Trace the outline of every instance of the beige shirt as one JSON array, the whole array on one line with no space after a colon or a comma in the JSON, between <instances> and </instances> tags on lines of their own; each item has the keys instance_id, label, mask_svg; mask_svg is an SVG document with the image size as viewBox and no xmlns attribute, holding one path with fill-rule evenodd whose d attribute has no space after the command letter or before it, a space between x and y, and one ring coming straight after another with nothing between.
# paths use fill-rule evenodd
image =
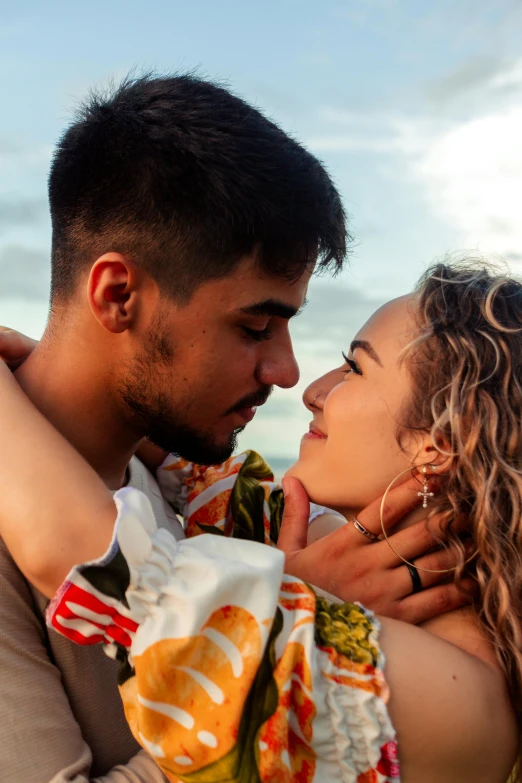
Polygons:
<instances>
[{"instance_id":1,"label":"beige shirt","mask_svg":"<svg viewBox=\"0 0 522 783\"><path fill-rule=\"evenodd\" d=\"M90 780L99 783L165 783L166 779L154 762L133 739L124 716L117 685L117 664L105 655L101 646L83 647L75 645L45 625L44 614L47 600L26 582L0 539L0 783L85 783ZM173 510L162 497L155 479L137 459L133 458L129 467L129 484L145 492L151 501L158 525L167 528L179 539L184 537L182 527Z\"/></svg>"}]
</instances>

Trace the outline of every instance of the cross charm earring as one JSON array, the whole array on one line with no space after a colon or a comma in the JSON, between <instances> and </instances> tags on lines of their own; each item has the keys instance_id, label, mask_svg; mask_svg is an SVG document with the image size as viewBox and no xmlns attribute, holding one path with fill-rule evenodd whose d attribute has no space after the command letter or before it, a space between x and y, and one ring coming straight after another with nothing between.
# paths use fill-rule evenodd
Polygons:
<instances>
[{"instance_id":1,"label":"cross charm earring","mask_svg":"<svg viewBox=\"0 0 522 783\"><path fill-rule=\"evenodd\" d=\"M429 491L426 473L427 473L426 466L423 466L423 488L422 492L418 492L416 496L421 497L423 498L422 508L428 508L428 498L434 497L434 493Z\"/></svg>"}]
</instances>

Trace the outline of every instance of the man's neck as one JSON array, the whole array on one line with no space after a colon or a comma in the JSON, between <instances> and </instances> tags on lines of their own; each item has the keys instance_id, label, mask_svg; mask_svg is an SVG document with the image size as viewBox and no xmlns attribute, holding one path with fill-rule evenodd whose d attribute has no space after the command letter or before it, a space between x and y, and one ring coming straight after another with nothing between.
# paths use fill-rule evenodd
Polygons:
<instances>
[{"instance_id":1,"label":"man's neck","mask_svg":"<svg viewBox=\"0 0 522 783\"><path fill-rule=\"evenodd\" d=\"M111 489L119 489L125 482L125 475L128 464L140 440L140 434L132 430L124 420L108 388L102 362L96 357L87 357L81 346L68 344L64 341L56 342L45 337L16 373L17 379L26 394L40 411L83 456Z\"/></svg>"}]
</instances>

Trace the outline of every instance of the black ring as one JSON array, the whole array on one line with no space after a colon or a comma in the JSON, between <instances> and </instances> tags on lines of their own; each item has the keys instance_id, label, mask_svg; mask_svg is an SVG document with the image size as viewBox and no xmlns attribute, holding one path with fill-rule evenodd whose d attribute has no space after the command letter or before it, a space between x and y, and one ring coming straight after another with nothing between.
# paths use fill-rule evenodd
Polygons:
<instances>
[{"instance_id":1,"label":"black ring","mask_svg":"<svg viewBox=\"0 0 522 783\"><path fill-rule=\"evenodd\" d=\"M423 588L422 584L418 570L414 565L410 564L406 564L412 581L412 586L413 588L412 593L416 593L421 592Z\"/></svg>"}]
</instances>

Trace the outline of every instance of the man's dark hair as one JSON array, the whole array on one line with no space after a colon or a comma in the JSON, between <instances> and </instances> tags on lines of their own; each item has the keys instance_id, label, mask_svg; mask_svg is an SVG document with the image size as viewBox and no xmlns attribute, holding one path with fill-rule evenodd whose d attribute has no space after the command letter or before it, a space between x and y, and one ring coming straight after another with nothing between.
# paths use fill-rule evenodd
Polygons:
<instances>
[{"instance_id":1,"label":"man's dark hair","mask_svg":"<svg viewBox=\"0 0 522 783\"><path fill-rule=\"evenodd\" d=\"M341 269L346 250L345 214L337 191L325 169L316 158L253 107L220 86L189 74L158 78L154 76L129 77L108 94L91 95L57 145L50 173L49 192L53 231L52 254L52 298L65 299L73 292L80 272L109 250L125 254L157 280L166 293L185 301L203 281L228 275L243 256L256 252L262 269L271 274L297 276L317 257L319 269Z\"/></svg>"}]
</instances>

